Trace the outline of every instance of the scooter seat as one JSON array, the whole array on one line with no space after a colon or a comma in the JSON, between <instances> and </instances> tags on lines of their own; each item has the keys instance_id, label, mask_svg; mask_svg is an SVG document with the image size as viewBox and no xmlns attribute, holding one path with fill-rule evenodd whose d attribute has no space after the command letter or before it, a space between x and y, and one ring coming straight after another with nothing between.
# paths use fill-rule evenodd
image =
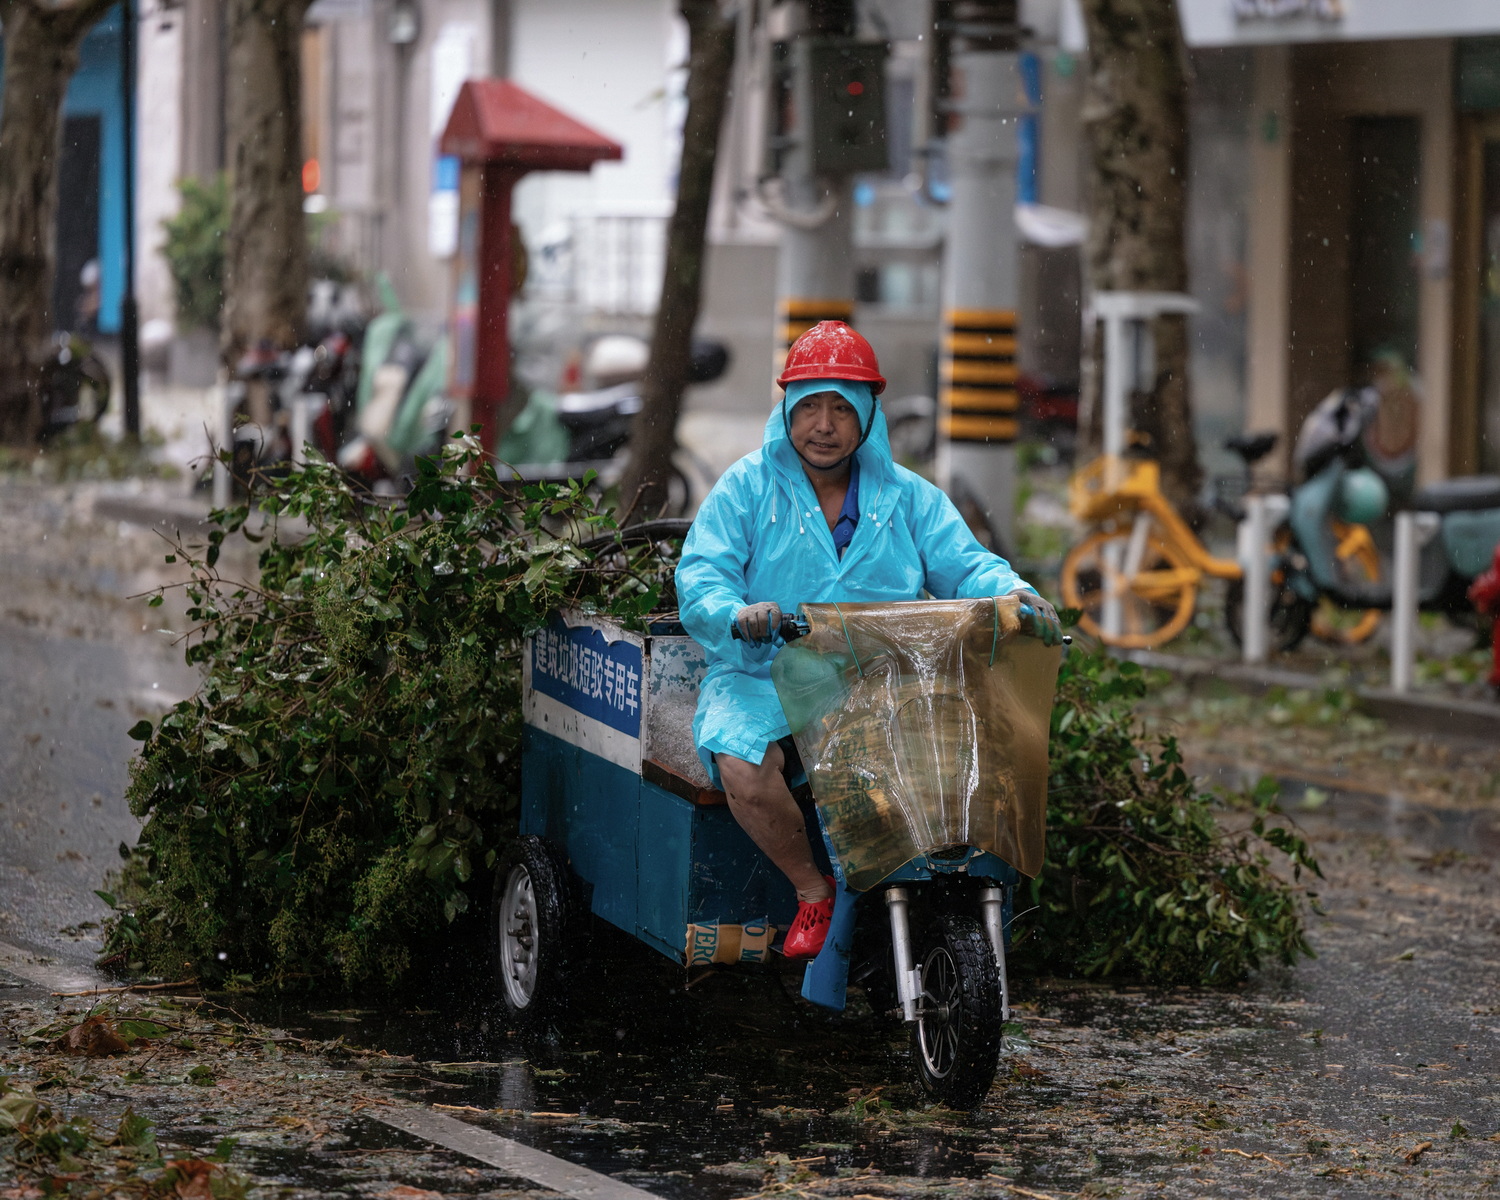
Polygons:
<instances>
[{"instance_id":1,"label":"scooter seat","mask_svg":"<svg viewBox=\"0 0 1500 1200\"><path fill-rule=\"evenodd\" d=\"M1278 440L1278 433L1267 431L1233 436L1223 441L1224 448L1238 454L1248 466L1262 459L1273 450Z\"/></svg>"},{"instance_id":2,"label":"scooter seat","mask_svg":"<svg viewBox=\"0 0 1500 1200\"><path fill-rule=\"evenodd\" d=\"M1409 510L1442 513L1500 508L1500 475L1484 475L1459 477L1435 482L1420 489L1404 507Z\"/></svg>"}]
</instances>

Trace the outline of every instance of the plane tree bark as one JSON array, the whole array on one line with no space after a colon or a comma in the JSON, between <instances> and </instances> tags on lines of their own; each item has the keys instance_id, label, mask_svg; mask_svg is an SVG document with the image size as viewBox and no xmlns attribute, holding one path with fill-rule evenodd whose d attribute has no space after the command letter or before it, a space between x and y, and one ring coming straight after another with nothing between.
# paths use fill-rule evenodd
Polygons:
<instances>
[{"instance_id":1,"label":"plane tree bark","mask_svg":"<svg viewBox=\"0 0 1500 1200\"><path fill-rule=\"evenodd\" d=\"M1185 54L1175 0L1082 0L1089 46L1083 115L1090 165L1090 230L1087 248L1087 270L1091 290L1185 291L1188 283L1185 239L1187 132ZM1147 451L1161 463L1163 490L1183 514L1195 515L1203 474L1197 453L1189 384L1187 318L1177 315L1155 319L1155 374L1153 387L1132 397L1133 428L1148 439ZM1103 374L1096 361L1090 374L1095 397Z\"/></svg>"},{"instance_id":2,"label":"plane tree bark","mask_svg":"<svg viewBox=\"0 0 1500 1200\"><path fill-rule=\"evenodd\" d=\"M729 97L728 81L734 57L734 21L716 0L681 0L680 10L688 25L690 38L686 112L676 205L668 226L663 285L654 324L649 358L642 383L642 407L632 423L629 463L620 488L620 507L635 519L656 516L667 502L682 398L689 379L692 336L700 308L706 229L720 133Z\"/></svg>"},{"instance_id":3,"label":"plane tree bark","mask_svg":"<svg viewBox=\"0 0 1500 1200\"><path fill-rule=\"evenodd\" d=\"M300 41L310 0L228 0L226 25L228 39L225 90L226 141L229 148L230 212L225 248L225 303L221 329L221 355L230 367L248 350L264 345L285 350L298 344L305 315L308 271L302 180Z\"/></svg>"},{"instance_id":4,"label":"plane tree bark","mask_svg":"<svg viewBox=\"0 0 1500 1200\"><path fill-rule=\"evenodd\" d=\"M0 0L0 22L4 38L3 86L0 90L0 273L0 441L13 445L32 444L40 426L42 372L52 330L51 300L55 270L55 237L63 103L69 82L77 67L80 43L115 0Z\"/></svg>"}]
</instances>

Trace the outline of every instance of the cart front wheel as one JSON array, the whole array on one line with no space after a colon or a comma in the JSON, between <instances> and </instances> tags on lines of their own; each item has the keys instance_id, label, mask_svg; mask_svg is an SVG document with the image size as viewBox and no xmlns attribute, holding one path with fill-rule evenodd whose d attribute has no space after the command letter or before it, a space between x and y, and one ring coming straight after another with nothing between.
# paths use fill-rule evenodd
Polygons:
<instances>
[{"instance_id":1,"label":"cart front wheel","mask_svg":"<svg viewBox=\"0 0 1500 1200\"><path fill-rule=\"evenodd\" d=\"M496 982L501 999L511 1019L525 1025L535 1024L550 1015L562 997L566 956L565 934L571 918L566 868L548 844L534 835L522 835L512 844L499 863L495 883L496 892L493 910Z\"/></svg>"},{"instance_id":2,"label":"cart front wheel","mask_svg":"<svg viewBox=\"0 0 1500 1200\"><path fill-rule=\"evenodd\" d=\"M967 916L945 915L937 918L919 949L922 992L918 1019L913 1029L913 1047L923 1087L932 1097L961 1112L976 1107L988 1092L996 1073L1002 1041L1002 999L998 971L991 947L979 922Z\"/></svg>"}]
</instances>

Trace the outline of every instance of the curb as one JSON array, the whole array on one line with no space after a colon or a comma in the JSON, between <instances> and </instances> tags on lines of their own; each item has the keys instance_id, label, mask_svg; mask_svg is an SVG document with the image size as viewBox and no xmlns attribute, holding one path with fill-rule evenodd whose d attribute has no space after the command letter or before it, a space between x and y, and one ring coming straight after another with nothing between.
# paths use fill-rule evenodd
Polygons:
<instances>
[{"instance_id":1,"label":"curb","mask_svg":"<svg viewBox=\"0 0 1500 1200\"><path fill-rule=\"evenodd\" d=\"M209 530L208 505L185 497L176 498L162 495L100 492L92 498L91 512L95 519L121 521L150 527L163 532L202 532Z\"/></svg>"},{"instance_id":2,"label":"curb","mask_svg":"<svg viewBox=\"0 0 1500 1200\"><path fill-rule=\"evenodd\" d=\"M1500 742L1500 705L1450 696L1398 693L1386 688L1356 688L1352 690L1362 711L1411 731L1442 736L1473 738ZM1254 694L1277 688L1317 691L1329 688L1328 681L1318 676L1276 668L1217 662L1193 657L1149 651L1127 651L1119 656L1148 668L1164 670L1187 682L1212 679Z\"/></svg>"},{"instance_id":3,"label":"curb","mask_svg":"<svg viewBox=\"0 0 1500 1200\"><path fill-rule=\"evenodd\" d=\"M207 516L212 508L206 500L147 493L138 494L101 492L92 497L89 510L95 519L120 521L145 526L164 533L205 534L213 527ZM300 540L308 535L308 525L299 517L281 517L279 523L280 536L285 540ZM252 509L245 524L246 532L260 535L272 521L262 511Z\"/></svg>"}]
</instances>

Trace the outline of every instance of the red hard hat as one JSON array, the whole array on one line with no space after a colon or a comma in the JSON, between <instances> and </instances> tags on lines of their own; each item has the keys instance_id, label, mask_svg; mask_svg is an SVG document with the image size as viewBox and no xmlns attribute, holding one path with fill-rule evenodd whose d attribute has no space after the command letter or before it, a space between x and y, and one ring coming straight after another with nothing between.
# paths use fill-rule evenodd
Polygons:
<instances>
[{"instance_id":1,"label":"red hard hat","mask_svg":"<svg viewBox=\"0 0 1500 1200\"><path fill-rule=\"evenodd\" d=\"M886 381L880 373L876 355L868 341L843 321L826 320L819 323L800 336L789 349L783 371L776 382L784 388L789 382L811 379L836 379L869 382L874 395L878 395L885 389Z\"/></svg>"}]
</instances>

